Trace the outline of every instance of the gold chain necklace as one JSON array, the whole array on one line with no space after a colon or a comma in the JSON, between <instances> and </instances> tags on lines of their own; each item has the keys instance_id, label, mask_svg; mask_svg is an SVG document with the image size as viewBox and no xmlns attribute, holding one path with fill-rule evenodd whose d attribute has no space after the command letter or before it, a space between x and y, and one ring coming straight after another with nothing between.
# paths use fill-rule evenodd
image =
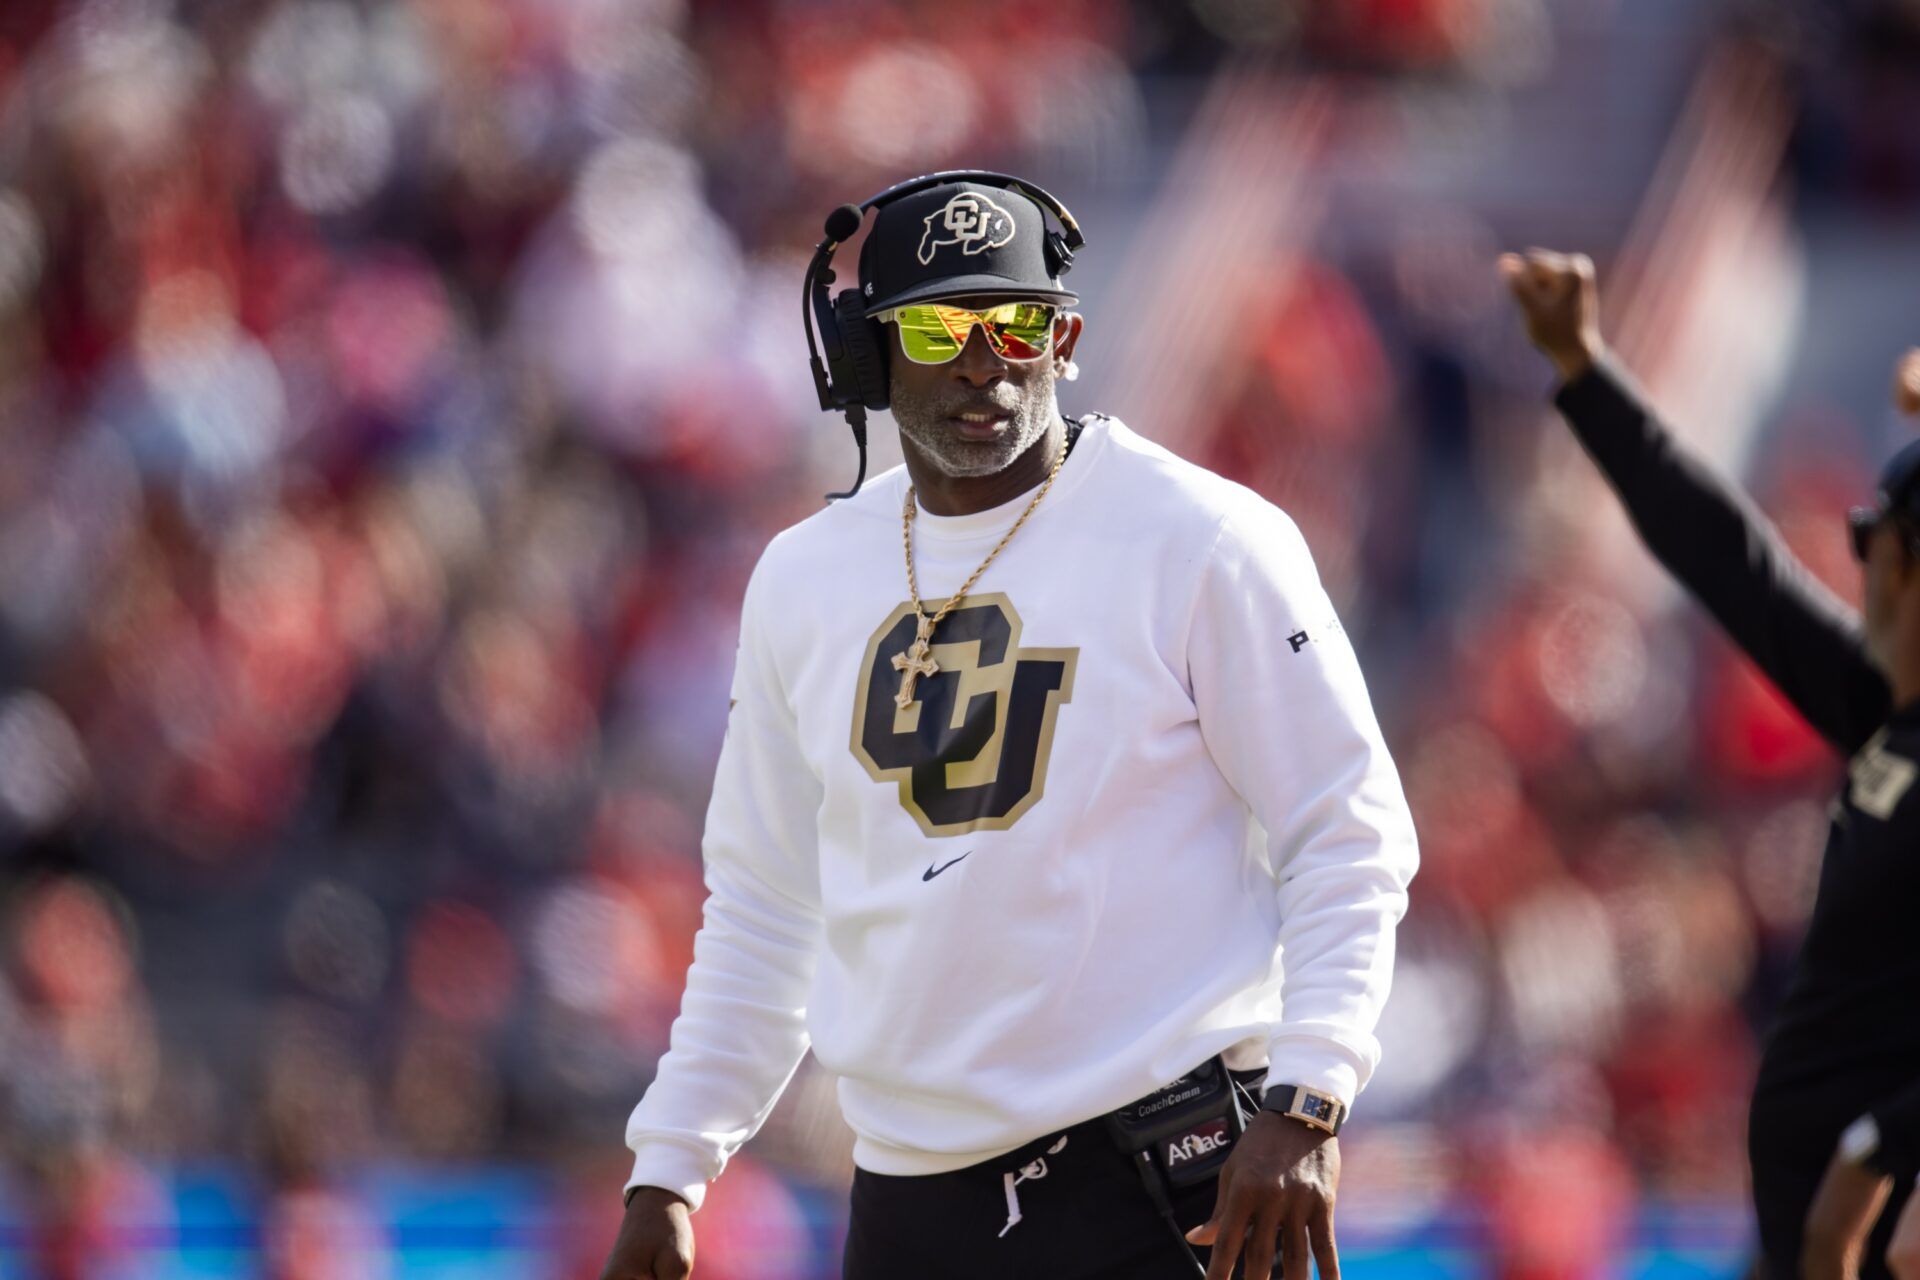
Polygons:
<instances>
[{"instance_id":1,"label":"gold chain necklace","mask_svg":"<svg viewBox=\"0 0 1920 1280\"><path fill-rule=\"evenodd\" d=\"M993 549L960 587L930 619L927 615L918 593L913 554L912 529L916 506L916 491L910 483L907 489L903 511L903 539L908 583L917 623L917 636L910 649L894 656L891 665L902 673L901 684L895 698L896 706L903 710L913 703L915 683L919 677L936 674L940 669L930 653L932 634L938 623L954 610L1045 497L1061 469L1068 451L1064 441L1061 451L1035 496Z\"/></svg>"}]
</instances>

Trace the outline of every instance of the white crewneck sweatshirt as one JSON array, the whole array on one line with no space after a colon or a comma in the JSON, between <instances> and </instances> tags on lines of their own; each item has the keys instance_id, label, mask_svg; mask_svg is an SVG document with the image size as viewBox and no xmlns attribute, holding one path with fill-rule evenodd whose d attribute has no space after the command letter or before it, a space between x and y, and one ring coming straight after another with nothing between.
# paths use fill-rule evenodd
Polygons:
<instances>
[{"instance_id":1,"label":"white crewneck sweatshirt","mask_svg":"<svg viewBox=\"0 0 1920 1280\"><path fill-rule=\"evenodd\" d=\"M1411 818L1352 651L1293 521L1255 493L1180 459L1113 420L1091 417L1047 497L932 638L938 673L917 678L914 703L900 711L894 658L915 639L900 536L907 477L898 467L773 539L746 588L730 716L702 842L709 896L668 1053L627 1127L636 1184L667 1187L699 1208L707 1184L763 1122L809 1045L837 1082L860 1168L889 1175L938 1173L976 1163L1134 1100L1222 1051L1236 1068L1268 1064L1268 1084L1306 1084L1351 1102L1379 1060L1373 1029L1389 990L1396 930L1418 858ZM1032 493L976 515L915 515L915 567L929 615L972 572L1029 503Z\"/></svg>"}]
</instances>

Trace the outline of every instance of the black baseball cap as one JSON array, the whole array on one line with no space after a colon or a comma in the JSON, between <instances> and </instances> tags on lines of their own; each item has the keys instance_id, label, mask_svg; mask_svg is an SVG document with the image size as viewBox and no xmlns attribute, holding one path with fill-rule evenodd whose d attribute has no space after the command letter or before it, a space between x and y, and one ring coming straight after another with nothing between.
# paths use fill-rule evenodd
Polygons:
<instances>
[{"instance_id":1,"label":"black baseball cap","mask_svg":"<svg viewBox=\"0 0 1920 1280\"><path fill-rule=\"evenodd\" d=\"M1057 273L1050 272L1046 247L1048 230L1042 208L1022 191L958 180L906 196L880 207L860 253L859 274L868 317L901 305L970 296L1042 301L1064 306L1079 302L1078 295L1064 288Z\"/></svg>"}]
</instances>

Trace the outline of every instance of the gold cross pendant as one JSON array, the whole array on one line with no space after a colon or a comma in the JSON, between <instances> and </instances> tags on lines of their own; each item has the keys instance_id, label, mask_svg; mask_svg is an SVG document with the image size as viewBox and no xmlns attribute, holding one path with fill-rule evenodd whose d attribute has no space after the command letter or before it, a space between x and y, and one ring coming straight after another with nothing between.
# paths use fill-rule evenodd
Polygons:
<instances>
[{"instance_id":1,"label":"gold cross pendant","mask_svg":"<svg viewBox=\"0 0 1920 1280\"><path fill-rule=\"evenodd\" d=\"M896 706L903 711L914 702L917 677L935 675L940 669L930 653L931 620L923 616L918 619L918 634L913 644L908 650L893 657L891 665L902 674L901 684L895 698Z\"/></svg>"}]
</instances>

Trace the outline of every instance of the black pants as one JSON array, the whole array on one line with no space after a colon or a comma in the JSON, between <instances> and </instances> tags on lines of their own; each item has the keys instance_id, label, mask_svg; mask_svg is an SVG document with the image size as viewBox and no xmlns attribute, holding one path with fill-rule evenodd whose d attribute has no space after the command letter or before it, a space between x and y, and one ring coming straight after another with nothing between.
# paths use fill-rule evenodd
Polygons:
<instances>
[{"instance_id":1,"label":"black pants","mask_svg":"<svg viewBox=\"0 0 1920 1280\"><path fill-rule=\"evenodd\" d=\"M1114 1144L1102 1120L1095 1119L1043 1137L1003 1157L944 1174L898 1177L855 1170L843 1280L1198 1280L1192 1254L1207 1262L1208 1248L1186 1249L1155 1207L1133 1166ZM1218 1183L1209 1181L1181 1191L1173 1200L1175 1218L1182 1233L1209 1220ZM1006 1175L1012 1174L1019 1218L1013 1222ZM1257 1089L1261 1072L1235 1073Z\"/></svg>"}]
</instances>

